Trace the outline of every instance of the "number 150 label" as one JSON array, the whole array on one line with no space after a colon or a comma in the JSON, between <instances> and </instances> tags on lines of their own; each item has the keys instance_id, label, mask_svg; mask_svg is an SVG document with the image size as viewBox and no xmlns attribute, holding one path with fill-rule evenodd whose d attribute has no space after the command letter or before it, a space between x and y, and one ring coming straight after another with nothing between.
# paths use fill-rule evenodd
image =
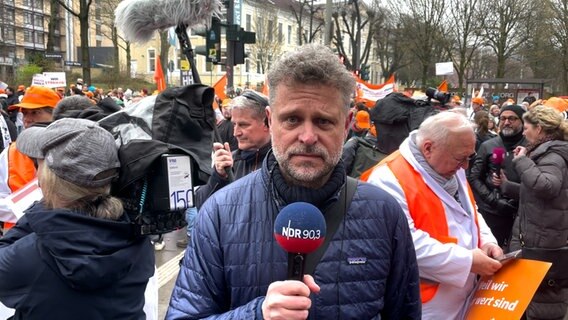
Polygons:
<instances>
[{"instance_id":1,"label":"number 150 label","mask_svg":"<svg viewBox=\"0 0 568 320\"><path fill-rule=\"evenodd\" d=\"M182 210L194 206L193 201L193 190L191 172L191 165L189 156L173 156L167 158L168 177L169 185L170 209L173 210Z\"/></svg>"}]
</instances>

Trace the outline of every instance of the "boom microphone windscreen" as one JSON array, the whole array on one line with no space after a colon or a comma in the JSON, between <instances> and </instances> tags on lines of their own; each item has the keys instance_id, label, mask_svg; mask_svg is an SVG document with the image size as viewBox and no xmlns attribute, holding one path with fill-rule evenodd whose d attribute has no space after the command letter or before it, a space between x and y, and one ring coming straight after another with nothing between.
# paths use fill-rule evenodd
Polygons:
<instances>
[{"instance_id":1,"label":"boom microphone windscreen","mask_svg":"<svg viewBox=\"0 0 568 320\"><path fill-rule=\"evenodd\" d=\"M128 41L144 43L150 40L155 30L162 30L180 25L184 25L189 27L197 25L209 24L213 16L221 17L222 1L218 0L125 0L120 2L115 11L115 24L119 30L123 31L124 36Z\"/></svg>"},{"instance_id":2,"label":"boom microphone windscreen","mask_svg":"<svg viewBox=\"0 0 568 320\"><path fill-rule=\"evenodd\" d=\"M281 247L287 252L297 254L308 254L316 250L324 241L326 233L326 223L322 213L319 209L311 204L303 202L296 202L288 205L282 209L276 218L274 229L274 236Z\"/></svg>"}]
</instances>

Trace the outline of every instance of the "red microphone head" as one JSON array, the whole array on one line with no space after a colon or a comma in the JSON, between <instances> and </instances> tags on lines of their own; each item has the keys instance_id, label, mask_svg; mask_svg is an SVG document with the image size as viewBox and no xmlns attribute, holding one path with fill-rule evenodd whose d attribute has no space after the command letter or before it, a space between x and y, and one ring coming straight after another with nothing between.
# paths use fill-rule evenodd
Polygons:
<instances>
[{"instance_id":1,"label":"red microphone head","mask_svg":"<svg viewBox=\"0 0 568 320\"><path fill-rule=\"evenodd\" d=\"M501 147L497 147L493 149L493 151L491 159L492 163L496 165L500 165L503 163L505 156L505 149Z\"/></svg>"},{"instance_id":2,"label":"red microphone head","mask_svg":"<svg viewBox=\"0 0 568 320\"><path fill-rule=\"evenodd\" d=\"M322 213L319 209L311 204L303 202L297 202L288 205L282 209L276 218L274 226L274 234L275 238L281 247L287 252L292 253L308 254L316 250L324 241L326 233L326 223Z\"/></svg>"}]
</instances>

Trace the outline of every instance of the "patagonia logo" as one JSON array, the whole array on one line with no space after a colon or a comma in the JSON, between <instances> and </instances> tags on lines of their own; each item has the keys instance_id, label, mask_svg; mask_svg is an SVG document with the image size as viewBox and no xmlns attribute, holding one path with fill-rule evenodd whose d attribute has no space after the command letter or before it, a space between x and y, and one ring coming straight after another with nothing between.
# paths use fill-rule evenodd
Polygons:
<instances>
[{"instance_id":1,"label":"patagonia logo","mask_svg":"<svg viewBox=\"0 0 568 320\"><path fill-rule=\"evenodd\" d=\"M349 265L353 265L366 264L367 260L367 258L365 257L349 257L348 256L347 261Z\"/></svg>"}]
</instances>

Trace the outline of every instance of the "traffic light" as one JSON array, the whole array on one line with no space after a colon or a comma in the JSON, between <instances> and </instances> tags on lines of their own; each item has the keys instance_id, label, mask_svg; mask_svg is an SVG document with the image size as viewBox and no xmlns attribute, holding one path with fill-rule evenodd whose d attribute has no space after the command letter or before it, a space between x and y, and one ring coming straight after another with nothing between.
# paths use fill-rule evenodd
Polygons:
<instances>
[{"instance_id":1,"label":"traffic light","mask_svg":"<svg viewBox=\"0 0 568 320\"><path fill-rule=\"evenodd\" d=\"M205 55L207 62L219 63L221 60L221 21L217 18L213 16L211 23L211 27L208 29L193 29L193 33L197 35L202 36L206 38L206 43L205 47L201 46L196 46L195 49L196 54Z\"/></svg>"},{"instance_id":2,"label":"traffic light","mask_svg":"<svg viewBox=\"0 0 568 320\"><path fill-rule=\"evenodd\" d=\"M362 65L361 68L360 75L361 79L365 81L369 81L370 77L370 66L368 65Z\"/></svg>"},{"instance_id":3,"label":"traffic light","mask_svg":"<svg viewBox=\"0 0 568 320\"><path fill-rule=\"evenodd\" d=\"M206 46L207 50L207 62L219 62L221 59L221 23L219 19L215 17L212 18L211 28L207 30Z\"/></svg>"}]
</instances>

